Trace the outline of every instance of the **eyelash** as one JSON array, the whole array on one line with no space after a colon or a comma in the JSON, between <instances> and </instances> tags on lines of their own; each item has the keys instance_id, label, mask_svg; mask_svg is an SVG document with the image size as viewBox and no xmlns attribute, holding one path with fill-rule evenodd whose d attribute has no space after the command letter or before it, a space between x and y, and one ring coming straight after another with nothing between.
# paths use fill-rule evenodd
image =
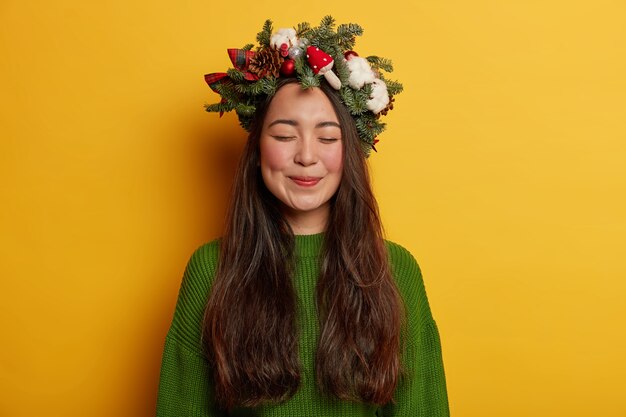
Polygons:
<instances>
[{"instance_id":1,"label":"eyelash","mask_svg":"<svg viewBox=\"0 0 626 417\"><path fill-rule=\"evenodd\" d=\"M287 141L291 140L295 138L295 136L271 136L275 139L279 141ZM319 140L323 143L331 144L339 140L336 138L319 138Z\"/></svg>"}]
</instances>

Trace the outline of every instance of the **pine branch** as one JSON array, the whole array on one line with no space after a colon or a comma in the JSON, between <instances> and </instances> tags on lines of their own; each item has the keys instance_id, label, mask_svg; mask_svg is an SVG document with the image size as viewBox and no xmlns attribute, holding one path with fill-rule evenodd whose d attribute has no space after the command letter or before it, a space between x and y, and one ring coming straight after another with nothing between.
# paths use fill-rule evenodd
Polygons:
<instances>
[{"instance_id":1,"label":"pine branch","mask_svg":"<svg viewBox=\"0 0 626 417\"><path fill-rule=\"evenodd\" d=\"M219 95L225 100L231 102L237 102L240 100L240 96L236 89L236 85L230 81L226 81L220 83L215 86L215 88Z\"/></svg>"},{"instance_id":2,"label":"pine branch","mask_svg":"<svg viewBox=\"0 0 626 417\"><path fill-rule=\"evenodd\" d=\"M350 72L346 64L342 58L344 57L334 57L335 62L334 67L334 69L336 73L340 79L342 83L342 85L348 85L348 80L350 76Z\"/></svg>"},{"instance_id":3,"label":"pine branch","mask_svg":"<svg viewBox=\"0 0 626 417\"><path fill-rule=\"evenodd\" d=\"M269 47L270 45L270 40L272 33L273 28L272 27L272 22L269 18L264 23L262 31L257 34L257 38L256 38L259 43L261 47Z\"/></svg>"},{"instance_id":4,"label":"pine branch","mask_svg":"<svg viewBox=\"0 0 626 417\"><path fill-rule=\"evenodd\" d=\"M230 112L235 107L230 103L216 103L212 104L205 104L204 106L206 111L209 112Z\"/></svg>"},{"instance_id":5,"label":"pine branch","mask_svg":"<svg viewBox=\"0 0 626 417\"><path fill-rule=\"evenodd\" d=\"M234 109L239 116L249 117L253 116L256 110L256 106L241 103L236 105Z\"/></svg>"},{"instance_id":6,"label":"pine branch","mask_svg":"<svg viewBox=\"0 0 626 417\"><path fill-rule=\"evenodd\" d=\"M237 69L233 68L229 68L227 71L228 76L232 81L237 82L243 82L245 79L245 74L241 71Z\"/></svg>"},{"instance_id":7,"label":"pine branch","mask_svg":"<svg viewBox=\"0 0 626 417\"><path fill-rule=\"evenodd\" d=\"M293 28L296 30L296 36L299 38L306 37L311 28L310 24L307 22L301 22L303 23L299 23L296 27Z\"/></svg>"},{"instance_id":8,"label":"pine branch","mask_svg":"<svg viewBox=\"0 0 626 417\"><path fill-rule=\"evenodd\" d=\"M245 95L250 95L255 96L259 95L263 93L265 88L266 88L267 82L265 78L257 81L251 82L244 82L236 84L235 88L238 93Z\"/></svg>"},{"instance_id":9,"label":"pine branch","mask_svg":"<svg viewBox=\"0 0 626 417\"><path fill-rule=\"evenodd\" d=\"M403 90L403 85L400 83L394 80L384 80L385 84L386 84L389 95L393 96L402 92Z\"/></svg>"},{"instance_id":10,"label":"pine branch","mask_svg":"<svg viewBox=\"0 0 626 417\"><path fill-rule=\"evenodd\" d=\"M366 59L370 64L373 69L381 69L387 72L392 72L393 70L393 66L391 60L384 58L376 56L368 56Z\"/></svg>"},{"instance_id":11,"label":"pine branch","mask_svg":"<svg viewBox=\"0 0 626 417\"><path fill-rule=\"evenodd\" d=\"M361 148L365 155L365 158L369 158L371 152L374 148L373 142L371 143L366 142L362 140L360 142Z\"/></svg>"},{"instance_id":12,"label":"pine branch","mask_svg":"<svg viewBox=\"0 0 626 417\"><path fill-rule=\"evenodd\" d=\"M355 106L354 105L355 100L354 95L354 91L351 87L347 86L343 86L340 90L340 94L342 101L346 106L349 110L350 109Z\"/></svg>"},{"instance_id":13,"label":"pine branch","mask_svg":"<svg viewBox=\"0 0 626 417\"><path fill-rule=\"evenodd\" d=\"M376 121L373 125L371 132L373 136L373 140L383 132L386 128L386 123L380 122L381 121Z\"/></svg>"},{"instance_id":14,"label":"pine branch","mask_svg":"<svg viewBox=\"0 0 626 417\"><path fill-rule=\"evenodd\" d=\"M298 79L300 80L304 79L308 79L307 85L310 87L314 87L319 86L319 82L317 82L313 80L316 76L313 71L308 64L305 58L296 59L295 64L296 72L298 75Z\"/></svg>"},{"instance_id":15,"label":"pine branch","mask_svg":"<svg viewBox=\"0 0 626 417\"><path fill-rule=\"evenodd\" d=\"M320 76L315 75L312 71L305 71L304 73L298 74L298 79L303 89L318 87L320 86Z\"/></svg>"},{"instance_id":16,"label":"pine branch","mask_svg":"<svg viewBox=\"0 0 626 417\"><path fill-rule=\"evenodd\" d=\"M330 15L326 15L321 21L320 26L320 28L324 28L325 30L332 31L334 27L335 23L335 19Z\"/></svg>"},{"instance_id":17,"label":"pine branch","mask_svg":"<svg viewBox=\"0 0 626 417\"><path fill-rule=\"evenodd\" d=\"M299 74L302 74L305 69L304 68L309 66L306 63L306 59L303 57L299 57L295 59L295 72Z\"/></svg>"},{"instance_id":18,"label":"pine branch","mask_svg":"<svg viewBox=\"0 0 626 417\"><path fill-rule=\"evenodd\" d=\"M277 79L273 78L263 78L261 81L261 92L266 95L270 96L275 94L277 86Z\"/></svg>"},{"instance_id":19,"label":"pine branch","mask_svg":"<svg viewBox=\"0 0 626 417\"><path fill-rule=\"evenodd\" d=\"M361 137L371 144L373 144L376 137L385 129L386 125L376 119L376 116L370 113L367 113L354 120Z\"/></svg>"},{"instance_id":20,"label":"pine branch","mask_svg":"<svg viewBox=\"0 0 626 417\"><path fill-rule=\"evenodd\" d=\"M366 142L370 144L373 144L374 138L370 134L369 128L368 127L364 121L360 119L355 119L355 124L357 128L357 131L361 139Z\"/></svg>"},{"instance_id":21,"label":"pine branch","mask_svg":"<svg viewBox=\"0 0 626 417\"><path fill-rule=\"evenodd\" d=\"M363 30L361 26L357 24L347 23L349 24L343 24L338 26L337 31L337 42L340 47L345 50L349 50L353 49L356 41L355 37L363 35Z\"/></svg>"},{"instance_id":22,"label":"pine branch","mask_svg":"<svg viewBox=\"0 0 626 417\"><path fill-rule=\"evenodd\" d=\"M309 35L311 43L316 46L328 53L328 49L329 49L337 42L332 42L336 35L333 30L335 21L330 15L326 15L322 20L319 27L312 29L310 35Z\"/></svg>"},{"instance_id":23,"label":"pine branch","mask_svg":"<svg viewBox=\"0 0 626 417\"><path fill-rule=\"evenodd\" d=\"M253 118L238 114L238 118L240 126L245 130L248 131L250 131L251 126Z\"/></svg>"},{"instance_id":24,"label":"pine branch","mask_svg":"<svg viewBox=\"0 0 626 417\"><path fill-rule=\"evenodd\" d=\"M366 104L368 96L361 90L355 90L348 86L346 86L340 90L340 94L344 103L352 115L358 116L368 111Z\"/></svg>"},{"instance_id":25,"label":"pine branch","mask_svg":"<svg viewBox=\"0 0 626 417\"><path fill-rule=\"evenodd\" d=\"M372 84L367 83L357 92L362 93L363 96L365 101L367 101L372 94Z\"/></svg>"},{"instance_id":26,"label":"pine branch","mask_svg":"<svg viewBox=\"0 0 626 417\"><path fill-rule=\"evenodd\" d=\"M337 35L341 37L350 36L354 37L357 36L361 36L363 33L363 29L360 25L352 23L342 24L337 27Z\"/></svg>"}]
</instances>

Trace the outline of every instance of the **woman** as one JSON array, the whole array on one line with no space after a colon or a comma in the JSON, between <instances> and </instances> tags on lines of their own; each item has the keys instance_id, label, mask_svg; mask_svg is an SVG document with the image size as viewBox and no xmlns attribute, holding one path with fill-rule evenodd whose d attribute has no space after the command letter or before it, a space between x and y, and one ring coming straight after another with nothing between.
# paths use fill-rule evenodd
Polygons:
<instances>
[{"instance_id":1,"label":"woman","mask_svg":"<svg viewBox=\"0 0 626 417\"><path fill-rule=\"evenodd\" d=\"M260 94L248 121L244 112L234 106L250 134L237 171L224 238L205 244L193 254L185 272L172 325L166 339L157 409L158 416L216 416L220 415L293 416L445 416L449 414L438 332L430 311L420 271L413 257L399 245L383 240L377 205L371 190L358 122L333 82L320 81L318 87L303 88L302 77L275 77L272 92ZM218 91L233 102L243 101L218 87ZM347 82L347 74L338 69L340 86ZM314 42L321 43L315 31L307 32ZM228 83L237 83L231 71ZM289 40L291 47L299 41Z\"/></svg>"}]
</instances>

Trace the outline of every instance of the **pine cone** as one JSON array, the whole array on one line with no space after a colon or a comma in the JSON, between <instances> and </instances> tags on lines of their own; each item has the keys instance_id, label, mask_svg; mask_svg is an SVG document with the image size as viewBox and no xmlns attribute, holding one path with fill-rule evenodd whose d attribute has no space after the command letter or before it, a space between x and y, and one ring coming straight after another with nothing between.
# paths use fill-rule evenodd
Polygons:
<instances>
[{"instance_id":1,"label":"pine cone","mask_svg":"<svg viewBox=\"0 0 626 417\"><path fill-rule=\"evenodd\" d=\"M256 75L260 78L272 76L277 78L280 73L280 69L284 59L278 50L271 48L266 48L257 52L250 60L248 67L248 71Z\"/></svg>"}]
</instances>

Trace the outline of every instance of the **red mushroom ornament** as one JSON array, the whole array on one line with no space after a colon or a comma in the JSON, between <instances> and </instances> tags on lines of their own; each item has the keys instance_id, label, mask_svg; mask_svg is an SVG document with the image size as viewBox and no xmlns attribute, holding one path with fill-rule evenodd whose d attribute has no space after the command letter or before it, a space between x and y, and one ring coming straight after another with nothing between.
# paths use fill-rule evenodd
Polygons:
<instances>
[{"instance_id":1,"label":"red mushroom ornament","mask_svg":"<svg viewBox=\"0 0 626 417\"><path fill-rule=\"evenodd\" d=\"M307 56L308 62L314 73L323 75L331 86L337 90L341 89L341 82L337 76L331 70L333 66L334 62L333 58L317 47L313 46L309 46L307 49Z\"/></svg>"}]
</instances>

